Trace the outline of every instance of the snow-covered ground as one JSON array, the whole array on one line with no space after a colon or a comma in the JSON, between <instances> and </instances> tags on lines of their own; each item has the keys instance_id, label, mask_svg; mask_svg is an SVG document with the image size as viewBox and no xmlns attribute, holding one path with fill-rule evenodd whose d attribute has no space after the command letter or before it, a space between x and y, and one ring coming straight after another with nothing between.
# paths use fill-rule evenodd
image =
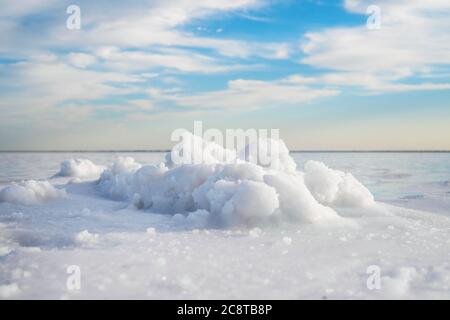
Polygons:
<instances>
[{"instance_id":1,"label":"snow-covered ground","mask_svg":"<svg viewBox=\"0 0 450 320\"><path fill-rule=\"evenodd\" d=\"M0 153L0 299L65 299L96 298L179 299L299 299L371 299L450 298L450 153L294 153L283 159L281 168L277 171L246 163L228 164L213 160L201 165L170 166L163 153ZM80 290L66 286L74 274L68 266L78 266L80 273ZM380 289L370 287L378 271L380 276Z\"/></svg>"}]
</instances>

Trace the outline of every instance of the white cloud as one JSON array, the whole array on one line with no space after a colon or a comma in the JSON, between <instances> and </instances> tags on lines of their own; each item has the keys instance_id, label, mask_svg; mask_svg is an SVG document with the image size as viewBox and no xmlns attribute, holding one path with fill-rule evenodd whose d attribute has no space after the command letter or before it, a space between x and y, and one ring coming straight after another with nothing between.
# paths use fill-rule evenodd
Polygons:
<instances>
[{"instance_id":1,"label":"white cloud","mask_svg":"<svg viewBox=\"0 0 450 320\"><path fill-rule=\"evenodd\" d=\"M50 19L37 30L36 26L25 27L19 23L21 19L32 19L32 15L47 10L51 17L58 17L58 13L65 14L65 9L72 1L43 1L41 6L36 6L36 1L26 0L20 2L9 0L4 2L5 11L14 14L14 20L3 18L0 13L0 27L3 23L6 29L0 29L0 39L4 40L1 51L9 51L13 48L18 51L26 46L26 50L52 47L57 48L73 48L80 47L93 48L101 46L116 46L120 48L147 48L151 46L186 47L193 47L211 49L222 55L236 57L242 57L259 56L272 59L285 59L288 53L287 44L281 43L249 42L230 39L217 39L210 37L203 37L181 30L183 26L196 19L200 19L230 12L246 11L259 8L267 2L260 0L242 0L228 1L220 0L198 1L176 0L167 1L159 0L143 0L136 2L131 6L127 2L115 0L111 1L94 1L80 0L76 3L81 9L81 30L75 31L68 30L60 24L62 19Z\"/></svg>"},{"instance_id":2,"label":"white cloud","mask_svg":"<svg viewBox=\"0 0 450 320\"><path fill-rule=\"evenodd\" d=\"M448 75L440 67L450 65L450 19L450 1L442 0L430 2L416 0L376 1L382 10L381 30L367 30L365 26L330 28L305 34L301 45L304 55L300 63L328 71L313 76L295 74L273 81L248 80L240 79L229 81L224 89L195 93L189 91L188 81L179 82L179 74L193 73L210 75L257 67L251 63L276 59L290 59L294 54L292 45L284 42L262 41L248 41L226 38L228 32L216 32L223 28L208 27L210 32L197 32L186 27L197 19L200 25L206 25L204 19L231 13L254 20L268 22L273 20L253 16L253 12L272 1L258 0L214 0L202 1L180 0L136 0L131 4L120 0L77 1L82 13L82 29L78 31L66 30L64 20L66 7L74 2L67 0L0 0L0 55L22 61L17 63L0 64L0 100L1 124L10 126L20 123L32 123L38 126L61 126L68 121L67 114L72 115L71 119L86 119L95 115L95 111L123 113L123 120L159 119L161 115L176 115L181 107L185 113L192 113L217 110L245 110L288 105L303 105L315 99L334 96L347 89L355 87L369 94L418 90L449 90ZM371 1L359 0L347 0L344 7L350 12L364 14ZM160 89L152 88L153 82L163 87L179 85L183 88ZM97 103L104 98L105 104ZM132 99L125 96L135 94Z\"/></svg>"},{"instance_id":3,"label":"white cloud","mask_svg":"<svg viewBox=\"0 0 450 320\"><path fill-rule=\"evenodd\" d=\"M141 110L151 110L155 108L153 101L152 101L148 99L135 99L137 100L132 100L128 101L129 105L130 105L137 108Z\"/></svg>"},{"instance_id":4,"label":"white cloud","mask_svg":"<svg viewBox=\"0 0 450 320\"><path fill-rule=\"evenodd\" d=\"M183 72L212 73L225 72L242 68L243 66L231 64L227 65L212 57L191 52L186 50L165 48L161 48L158 50L147 51L137 50L121 50L116 47L101 47L94 52L100 60L101 64L108 69L117 70L124 72L130 72L155 68L164 68L167 70L174 70Z\"/></svg>"},{"instance_id":5,"label":"white cloud","mask_svg":"<svg viewBox=\"0 0 450 320\"><path fill-rule=\"evenodd\" d=\"M389 91L404 90L426 90L446 88L446 85L434 84L409 85L394 83L401 80L419 76L430 66L448 66L450 62L450 32L450 21L448 17L450 13L450 2L441 0L429 2L415 0L411 1L403 0L399 1L377 1L377 5L381 8L381 30L368 30L366 26L333 28L321 31L307 33L302 42L301 47L305 55L301 62L316 67L339 71L341 76L349 76L342 82L354 82L355 76L363 81L361 85L366 85L369 90ZM345 7L348 11L364 14L372 1L358 0L346 0Z\"/></svg>"},{"instance_id":6,"label":"white cloud","mask_svg":"<svg viewBox=\"0 0 450 320\"><path fill-rule=\"evenodd\" d=\"M402 74L396 75L394 74L389 76L378 74L351 72L332 72L317 76L292 75L285 79L284 82L289 83L303 85L314 85L331 86L341 90L346 87L356 87L365 89L364 94L375 94L387 92L422 91L439 90L450 89L450 83L435 83L425 82L413 84L397 83L393 81L402 78Z\"/></svg>"},{"instance_id":7,"label":"white cloud","mask_svg":"<svg viewBox=\"0 0 450 320\"><path fill-rule=\"evenodd\" d=\"M83 53L70 53L68 57L68 60L70 64L78 68L82 68L83 69L95 63L97 60L95 56Z\"/></svg>"},{"instance_id":8,"label":"white cloud","mask_svg":"<svg viewBox=\"0 0 450 320\"><path fill-rule=\"evenodd\" d=\"M52 7L58 4L59 0L24 0L20 1L10 0L0 0L0 6L3 10L0 10L0 17L7 17L9 18L14 17L18 17L33 13L40 12L47 10Z\"/></svg>"},{"instance_id":9,"label":"white cloud","mask_svg":"<svg viewBox=\"0 0 450 320\"><path fill-rule=\"evenodd\" d=\"M171 96L159 95L158 98L168 99L176 102L178 105L195 109L240 109L246 111L265 107L285 105L300 105L318 98L339 95L339 90L327 89L317 89L285 81L285 79L269 82L270 81L247 80L238 79L229 82L227 89L201 93L193 95L183 95Z\"/></svg>"},{"instance_id":10,"label":"white cloud","mask_svg":"<svg viewBox=\"0 0 450 320\"><path fill-rule=\"evenodd\" d=\"M136 92L134 85L139 83L143 80L138 76L112 72L99 72L73 67L52 54L35 56L29 61L0 66L0 72L4 75L0 79L0 89L8 94L3 96L0 102L0 109L3 121L12 121L12 117L23 120L58 110L59 105L68 101L77 100L88 101L116 95L122 95ZM120 83L120 87L115 86Z\"/></svg>"}]
</instances>

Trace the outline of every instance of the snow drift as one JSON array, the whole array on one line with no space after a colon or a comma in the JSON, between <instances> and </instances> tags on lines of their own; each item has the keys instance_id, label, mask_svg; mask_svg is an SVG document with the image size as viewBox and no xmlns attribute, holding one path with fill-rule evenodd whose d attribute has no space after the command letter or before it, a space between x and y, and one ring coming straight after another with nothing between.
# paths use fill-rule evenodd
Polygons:
<instances>
[{"instance_id":1,"label":"snow drift","mask_svg":"<svg viewBox=\"0 0 450 320\"><path fill-rule=\"evenodd\" d=\"M47 181L41 181L29 180L27 181L23 181L19 183L14 183L0 191L0 202L6 202L18 204L29 205L44 203L50 200L58 198L65 197L66 193L65 190L59 190L57 189Z\"/></svg>"},{"instance_id":2,"label":"snow drift","mask_svg":"<svg viewBox=\"0 0 450 320\"><path fill-rule=\"evenodd\" d=\"M175 149L177 153L193 153L193 142L207 148L202 148L202 162L197 164L173 162L174 151L168 154L165 162L155 166L140 166L131 159L119 159L108 169L103 172L98 182L98 189L110 198L127 201L139 209L148 209L154 212L174 214L175 221L185 219L196 225L232 226L237 225L254 226L275 223L281 221L314 222L331 219L336 219L340 217L333 208L339 206L363 207L373 203L373 197L369 191L351 175L330 169L320 162L307 162L305 173L298 171L296 165L282 140L270 141L260 139L250 143L256 143L257 147L267 151L267 144L277 144L277 157L271 158L278 162L276 166L260 164L257 158L248 153L249 146L239 153L227 150L216 144L204 141L192 135L191 143L179 143Z\"/></svg>"},{"instance_id":3,"label":"snow drift","mask_svg":"<svg viewBox=\"0 0 450 320\"><path fill-rule=\"evenodd\" d=\"M105 167L96 165L89 160L85 159L69 159L61 162L59 174L58 172L55 176L66 177L71 177L83 179L87 179L91 178L93 179L97 179L105 169Z\"/></svg>"}]
</instances>

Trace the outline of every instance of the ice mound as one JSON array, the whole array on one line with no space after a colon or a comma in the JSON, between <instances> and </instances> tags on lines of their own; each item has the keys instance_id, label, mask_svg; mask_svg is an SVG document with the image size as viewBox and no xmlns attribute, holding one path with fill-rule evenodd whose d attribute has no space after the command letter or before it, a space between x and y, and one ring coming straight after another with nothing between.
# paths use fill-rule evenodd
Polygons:
<instances>
[{"instance_id":1,"label":"ice mound","mask_svg":"<svg viewBox=\"0 0 450 320\"><path fill-rule=\"evenodd\" d=\"M69 159L61 162L60 169L59 173L55 176L67 177L71 177L83 179L89 178L98 179L101 174L105 169L105 167L96 165L89 160L85 159Z\"/></svg>"},{"instance_id":2,"label":"ice mound","mask_svg":"<svg viewBox=\"0 0 450 320\"><path fill-rule=\"evenodd\" d=\"M136 165L128 165L117 171L116 165L104 171L98 182L98 189L109 197L129 202L139 209L148 209L154 212L173 214L175 222L183 221L196 226L232 226L241 225L250 227L276 223L281 221L316 222L323 220L338 219L339 215L330 206L338 205L363 206L374 201L371 193L351 175L332 170L317 163L308 163L306 174L296 170L296 165L284 143L280 140L258 140L252 143L269 155L267 159L275 162L262 164L256 154L247 151L256 149L247 145L242 152L227 151L216 144L211 144L194 136L192 140L185 144L181 143L166 157L166 161L157 166L141 166L128 159L125 163ZM197 144L207 148L200 149L202 154L191 153L193 144ZM182 162L172 160L174 156L187 155ZM188 162L194 157L202 157L202 163ZM271 157L271 152L276 152L276 157Z\"/></svg>"},{"instance_id":3,"label":"ice mound","mask_svg":"<svg viewBox=\"0 0 450 320\"><path fill-rule=\"evenodd\" d=\"M215 164L234 161L237 159L236 151L227 149L214 142L208 142L198 136L194 135L188 131L185 131L182 136L182 142L181 142L174 146L170 152L166 154L166 166L171 167L177 164L190 164L194 163L211 164Z\"/></svg>"},{"instance_id":4,"label":"ice mound","mask_svg":"<svg viewBox=\"0 0 450 320\"><path fill-rule=\"evenodd\" d=\"M305 173L304 177L306 185L317 201L325 205L336 207L364 207L374 204L374 198L370 191L355 178L352 174L328 168L325 164L315 161L308 161L305 165Z\"/></svg>"},{"instance_id":5,"label":"ice mound","mask_svg":"<svg viewBox=\"0 0 450 320\"><path fill-rule=\"evenodd\" d=\"M186 215L180 214L175 214L172 218L172 222L173 222L180 225L184 227L195 228L204 228L208 226L210 214L208 211L204 210L197 210Z\"/></svg>"},{"instance_id":6,"label":"ice mound","mask_svg":"<svg viewBox=\"0 0 450 320\"><path fill-rule=\"evenodd\" d=\"M0 202L7 202L17 204L30 205L43 203L53 199L64 197L66 196L65 190L59 190L57 189L47 181L41 181L30 180L26 181L23 181L19 183L14 183L0 191Z\"/></svg>"},{"instance_id":7,"label":"ice mound","mask_svg":"<svg viewBox=\"0 0 450 320\"><path fill-rule=\"evenodd\" d=\"M114 161L111 170L114 175L116 175L136 170L142 167L139 163L135 162L134 158L130 157L117 157Z\"/></svg>"},{"instance_id":8,"label":"ice mound","mask_svg":"<svg viewBox=\"0 0 450 320\"><path fill-rule=\"evenodd\" d=\"M289 155L289 151L285 144L282 140L266 139L259 138L257 141L250 142L239 154L239 158L248 162L255 163L265 168L276 168L281 171L292 173L296 173L296 164L293 158Z\"/></svg>"},{"instance_id":9,"label":"ice mound","mask_svg":"<svg viewBox=\"0 0 450 320\"><path fill-rule=\"evenodd\" d=\"M134 190L140 183L144 184L144 181L135 181L140 178L134 175L135 172L143 166L136 162L132 157L117 157L114 161L110 168L106 170L104 170L99 179L99 188L108 196L117 200L126 200L133 196L135 192Z\"/></svg>"}]
</instances>

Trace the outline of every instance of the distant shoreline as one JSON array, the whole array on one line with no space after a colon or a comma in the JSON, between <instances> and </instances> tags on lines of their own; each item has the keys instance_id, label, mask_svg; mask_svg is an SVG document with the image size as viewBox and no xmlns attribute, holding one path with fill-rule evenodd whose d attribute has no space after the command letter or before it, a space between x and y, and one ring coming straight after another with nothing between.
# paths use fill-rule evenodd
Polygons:
<instances>
[{"instance_id":1,"label":"distant shoreline","mask_svg":"<svg viewBox=\"0 0 450 320\"><path fill-rule=\"evenodd\" d=\"M163 153L170 152L170 150L0 150L0 154L3 153ZM450 150L291 150L290 153L450 153Z\"/></svg>"}]
</instances>

